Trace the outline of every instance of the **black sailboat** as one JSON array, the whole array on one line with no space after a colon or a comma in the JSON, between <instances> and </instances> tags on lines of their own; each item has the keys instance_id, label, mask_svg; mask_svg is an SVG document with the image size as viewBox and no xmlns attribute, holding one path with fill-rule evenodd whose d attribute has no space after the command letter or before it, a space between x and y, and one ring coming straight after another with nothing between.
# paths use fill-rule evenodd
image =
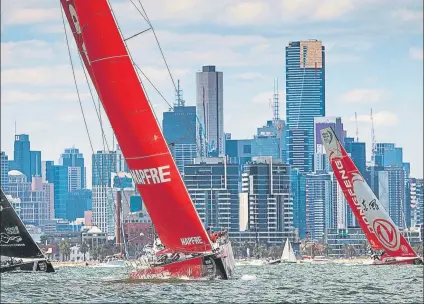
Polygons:
<instances>
[{"instance_id":1,"label":"black sailboat","mask_svg":"<svg viewBox=\"0 0 424 304\"><path fill-rule=\"evenodd\" d=\"M50 261L46 258L29 233L4 193L2 189L0 189L1 194L0 209L0 255L7 260L1 260L0 272L4 272L17 270L26 271L35 271L54 272L54 269Z\"/></svg>"}]
</instances>

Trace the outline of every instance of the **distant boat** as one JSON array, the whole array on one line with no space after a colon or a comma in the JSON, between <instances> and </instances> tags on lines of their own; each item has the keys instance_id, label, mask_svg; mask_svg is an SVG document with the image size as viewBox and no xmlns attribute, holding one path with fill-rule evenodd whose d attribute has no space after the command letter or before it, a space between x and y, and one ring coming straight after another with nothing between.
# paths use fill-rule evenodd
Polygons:
<instances>
[{"instance_id":1,"label":"distant boat","mask_svg":"<svg viewBox=\"0 0 424 304\"><path fill-rule=\"evenodd\" d=\"M25 226L13 208L2 189L0 189L1 194L0 201L0 254L2 257L1 261L0 272L6 272L19 270L24 271L35 271L54 272L54 269L51 263L44 255L31 236L28 232Z\"/></svg>"},{"instance_id":2,"label":"distant boat","mask_svg":"<svg viewBox=\"0 0 424 304\"><path fill-rule=\"evenodd\" d=\"M328 158L338 182L356 219L367 238L371 246L372 256L375 259L373 265L406 264L423 264L422 258L418 256L409 243L402 234L369 186L343 147L336 135L333 129L330 127L321 130L321 136Z\"/></svg>"},{"instance_id":3,"label":"distant boat","mask_svg":"<svg viewBox=\"0 0 424 304\"><path fill-rule=\"evenodd\" d=\"M286 241L281 258L281 262L284 263L297 263L297 260L295 256L294 251L288 238L287 237Z\"/></svg>"},{"instance_id":4,"label":"distant boat","mask_svg":"<svg viewBox=\"0 0 424 304\"><path fill-rule=\"evenodd\" d=\"M286 263L297 263L297 260L295 256L294 251L288 238L287 237L286 241L281 258L276 260L271 260L273 261L268 262L268 264L273 264Z\"/></svg>"}]
</instances>

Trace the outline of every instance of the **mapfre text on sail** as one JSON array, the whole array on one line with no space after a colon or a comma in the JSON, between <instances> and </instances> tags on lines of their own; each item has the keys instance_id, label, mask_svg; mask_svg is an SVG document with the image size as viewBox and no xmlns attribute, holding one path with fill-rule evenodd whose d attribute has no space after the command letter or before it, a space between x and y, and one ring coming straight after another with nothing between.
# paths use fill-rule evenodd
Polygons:
<instances>
[{"instance_id":1,"label":"mapfre text on sail","mask_svg":"<svg viewBox=\"0 0 424 304\"><path fill-rule=\"evenodd\" d=\"M169 182L171 181L170 174L170 167L171 166L167 165L166 166L156 167L158 168L141 169L131 170L131 173L135 183L138 184L157 184Z\"/></svg>"}]
</instances>

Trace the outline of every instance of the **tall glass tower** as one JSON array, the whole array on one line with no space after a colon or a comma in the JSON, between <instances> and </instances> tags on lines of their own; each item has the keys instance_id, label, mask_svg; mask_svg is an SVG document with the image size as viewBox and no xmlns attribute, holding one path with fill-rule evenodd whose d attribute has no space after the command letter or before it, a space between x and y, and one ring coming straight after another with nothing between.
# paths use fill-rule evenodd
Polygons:
<instances>
[{"instance_id":1,"label":"tall glass tower","mask_svg":"<svg viewBox=\"0 0 424 304\"><path fill-rule=\"evenodd\" d=\"M325 116L325 48L319 40L309 40L307 41L298 41L290 42L286 48L286 122L288 130L288 148L287 159L292 168L296 168L303 173L311 172L313 170L314 142L314 117L320 117Z\"/></svg>"}]
</instances>

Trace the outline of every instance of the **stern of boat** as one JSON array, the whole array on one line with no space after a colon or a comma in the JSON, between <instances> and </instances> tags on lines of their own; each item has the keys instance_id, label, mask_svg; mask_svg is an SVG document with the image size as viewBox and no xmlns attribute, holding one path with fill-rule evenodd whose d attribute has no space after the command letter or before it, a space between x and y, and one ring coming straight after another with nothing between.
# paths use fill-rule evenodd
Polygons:
<instances>
[{"instance_id":1,"label":"stern of boat","mask_svg":"<svg viewBox=\"0 0 424 304\"><path fill-rule=\"evenodd\" d=\"M216 276L222 279L231 279L234 274L235 265L235 261L231 243L228 239L227 241L218 248L218 252L215 256L211 257L216 265Z\"/></svg>"}]
</instances>

